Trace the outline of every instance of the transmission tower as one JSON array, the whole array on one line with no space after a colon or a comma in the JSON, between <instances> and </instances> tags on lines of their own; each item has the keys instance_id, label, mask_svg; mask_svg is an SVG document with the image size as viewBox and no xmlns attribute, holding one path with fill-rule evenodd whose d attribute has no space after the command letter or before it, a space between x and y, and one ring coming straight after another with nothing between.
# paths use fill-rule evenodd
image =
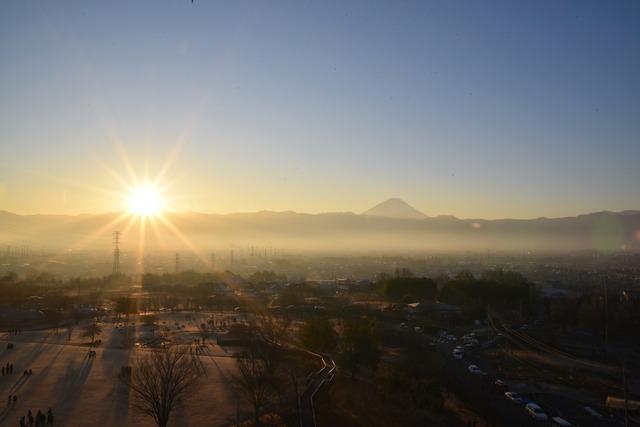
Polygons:
<instances>
[{"instance_id":1,"label":"transmission tower","mask_svg":"<svg viewBox=\"0 0 640 427\"><path fill-rule=\"evenodd\" d=\"M114 246L113 253L113 260L112 275L116 275L120 274L120 256L119 241L120 231L114 231L113 236L113 242Z\"/></svg>"}]
</instances>

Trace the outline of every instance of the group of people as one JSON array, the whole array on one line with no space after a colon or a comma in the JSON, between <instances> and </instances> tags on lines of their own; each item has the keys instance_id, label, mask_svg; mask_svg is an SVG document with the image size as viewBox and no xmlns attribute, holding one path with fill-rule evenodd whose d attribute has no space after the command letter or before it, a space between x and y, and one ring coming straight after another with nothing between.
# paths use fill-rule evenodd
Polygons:
<instances>
[{"instance_id":1,"label":"group of people","mask_svg":"<svg viewBox=\"0 0 640 427\"><path fill-rule=\"evenodd\" d=\"M89 350L88 354L88 358L95 358L96 354L96 351L92 350Z\"/></svg>"},{"instance_id":2,"label":"group of people","mask_svg":"<svg viewBox=\"0 0 640 427\"><path fill-rule=\"evenodd\" d=\"M22 331L18 328L10 328L9 330L8 328L8 333L11 335L20 335Z\"/></svg>"},{"instance_id":3,"label":"group of people","mask_svg":"<svg viewBox=\"0 0 640 427\"><path fill-rule=\"evenodd\" d=\"M9 395L8 398L7 406L11 405L13 402L13 405L15 405L17 401L17 395Z\"/></svg>"},{"instance_id":4,"label":"group of people","mask_svg":"<svg viewBox=\"0 0 640 427\"><path fill-rule=\"evenodd\" d=\"M24 376L31 376L33 374L32 369L27 369L29 370L24 370L23 375Z\"/></svg>"},{"instance_id":5,"label":"group of people","mask_svg":"<svg viewBox=\"0 0 640 427\"><path fill-rule=\"evenodd\" d=\"M20 427L27 427L25 426L33 427L35 424L35 427L41 427L47 425L54 425L54 416L51 408L49 408L46 414L38 410L35 416L35 418L30 409L27 415L24 415L20 418L19 423Z\"/></svg>"},{"instance_id":6,"label":"group of people","mask_svg":"<svg viewBox=\"0 0 640 427\"><path fill-rule=\"evenodd\" d=\"M2 366L0 369L1 374L2 376L9 375L13 374L13 364L11 363L7 363L6 366Z\"/></svg>"}]
</instances>

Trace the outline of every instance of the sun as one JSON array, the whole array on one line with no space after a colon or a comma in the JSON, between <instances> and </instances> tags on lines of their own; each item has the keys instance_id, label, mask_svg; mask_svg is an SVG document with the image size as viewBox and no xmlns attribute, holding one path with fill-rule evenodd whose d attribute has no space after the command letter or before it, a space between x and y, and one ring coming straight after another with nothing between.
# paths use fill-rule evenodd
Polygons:
<instances>
[{"instance_id":1,"label":"sun","mask_svg":"<svg viewBox=\"0 0 640 427\"><path fill-rule=\"evenodd\" d=\"M146 183L133 189L128 198L129 211L140 216L155 216L161 213L164 203L164 201L161 193L155 185L148 183Z\"/></svg>"}]
</instances>

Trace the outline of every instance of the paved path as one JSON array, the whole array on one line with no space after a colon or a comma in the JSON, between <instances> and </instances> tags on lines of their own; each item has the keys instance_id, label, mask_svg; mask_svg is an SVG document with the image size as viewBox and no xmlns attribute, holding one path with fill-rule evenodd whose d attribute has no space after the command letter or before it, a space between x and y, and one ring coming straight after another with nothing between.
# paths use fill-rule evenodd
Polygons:
<instances>
[{"instance_id":1,"label":"paved path","mask_svg":"<svg viewBox=\"0 0 640 427\"><path fill-rule=\"evenodd\" d=\"M315 427L316 425L315 415L313 401L316 394L322 387L325 384L330 381L335 373L336 365L334 361L327 355L315 355L321 358L322 367L320 370L310 376L306 390L303 393L301 397L301 427Z\"/></svg>"}]
</instances>

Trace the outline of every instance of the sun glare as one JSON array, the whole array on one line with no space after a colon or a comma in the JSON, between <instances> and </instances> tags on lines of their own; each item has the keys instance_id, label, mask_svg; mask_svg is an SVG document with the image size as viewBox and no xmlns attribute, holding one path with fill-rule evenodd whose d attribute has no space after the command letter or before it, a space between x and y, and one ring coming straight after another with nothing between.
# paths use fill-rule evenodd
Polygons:
<instances>
[{"instance_id":1,"label":"sun glare","mask_svg":"<svg viewBox=\"0 0 640 427\"><path fill-rule=\"evenodd\" d=\"M128 199L129 208L132 213L142 216L154 216L160 213L163 206L163 200L159 190L153 184L144 184L134 189L131 193Z\"/></svg>"}]
</instances>

